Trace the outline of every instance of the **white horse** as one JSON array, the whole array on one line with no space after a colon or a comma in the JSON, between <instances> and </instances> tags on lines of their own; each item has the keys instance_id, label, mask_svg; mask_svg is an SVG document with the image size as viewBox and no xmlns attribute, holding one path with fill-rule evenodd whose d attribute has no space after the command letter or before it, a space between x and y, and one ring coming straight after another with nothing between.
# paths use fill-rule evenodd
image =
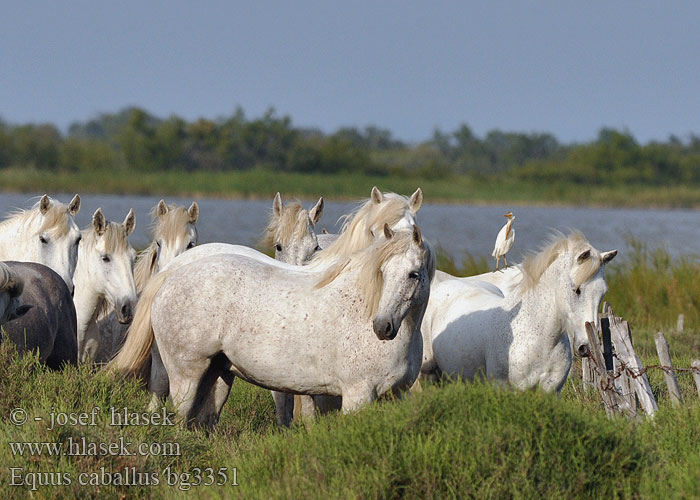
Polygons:
<instances>
[{"instance_id":1,"label":"white horse","mask_svg":"<svg viewBox=\"0 0 700 500\"><path fill-rule=\"evenodd\" d=\"M31 209L17 211L0 223L0 260L13 260L39 263L50 267L64 280L70 291L73 291L73 275L77 261L78 242L80 238L80 232L73 218L80 210L80 197L76 194L68 206L45 195Z\"/></svg>"},{"instance_id":2,"label":"white horse","mask_svg":"<svg viewBox=\"0 0 700 500\"><path fill-rule=\"evenodd\" d=\"M368 247L377 239L384 238L382 227L385 223L392 229L409 227L422 203L423 195L419 187L410 198L392 193L382 193L374 186L370 198L346 218L342 231L333 248L315 252L309 265L299 268L299 272L319 272L345 260L351 254ZM271 226L279 238L284 233L293 235L292 239L285 239L287 247L291 248L285 255L303 256L306 252L298 250L298 247L310 247L305 242L310 237L305 231L313 232L313 227L294 209L288 213L286 205L280 212L280 217L275 217L274 201ZM164 270L174 270L194 262L214 255L229 254L245 256L253 259L268 258L255 250L245 246L222 243L210 243L195 247L179 256L166 266ZM154 395L150 408L156 408L159 400L168 395L169 387L168 375L160 359L157 342L153 345L150 369L145 369L139 374L148 380L148 388ZM291 421L293 409L293 399L287 396L274 395L277 411L277 421L280 426L288 426ZM320 199L314 210L308 213L316 219L320 218ZM306 401L307 412L313 412L313 402ZM283 220L288 224L282 225ZM296 214L295 218L289 215Z\"/></svg>"},{"instance_id":3,"label":"white horse","mask_svg":"<svg viewBox=\"0 0 700 500\"><path fill-rule=\"evenodd\" d=\"M132 208L121 224L107 221L99 207L93 215L92 224L82 232L82 238L79 244L79 257L74 279L76 288L73 300L76 308L77 324L78 355L80 361L101 363L107 361L118 351L122 338L118 333L109 328L109 318L113 313L120 324L127 324L131 322L137 301L137 295L133 272L136 253L127 238L135 229L135 216Z\"/></svg>"},{"instance_id":4,"label":"white horse","mask_svg":"<svg viewBox=\"0 0 700 500\"><path fill-rule=\"evenodd\" d=\"M172 260L183 252L196 246L198 242L198 236L196 225L199 215L199 207L195 200L188 208L175 205L168 205L161 199L151 214L154 222L153 229L153 240L138 256L134 272L137 290L139 294L151 276L158 272Z\"/></svg>"},{"instance_id":5,"label":"white horse","mask_svg":"<svg viewBox=\"0 0 700 500\"><path fill-rule=\"evenodd\" d=\"M422 327L424 350L423 373L436 372L472 379L480 373L491 379L523 389L539 386L548 391L560 391L571 368L571 348L567 331L572 333L576 353L585 354L588 341L584 326L587 321L597 324L599 307L607 288L604 276L604 266L614 258L618 251L600 253L579 232L566 237L558 236L541 252L526 259L521 268L523 277L515 293L505 296L490 283L449 280L434 284Z\"/></svg>"},{"instance_id":6,"label":"white horse","mask_svg":"<svg viewBox=\"0 0 700 500\"><path fill-rule=\"evenodd\" d=\"M265 232L260 244L266 247L274 248L275 259L293 265L304 265L310 259L313 254L321 249L314 228L322 216L325 202L321 196L318 201L308 212L297 201L285 205L282 201L279 191L274 197L272 211Z\"/></svg>"},{"instance_id":7,"label":"white horse","mask_svg":"<svg viewBox=\"0 0 700 500\"><path fill-rule=\"evenodd\" d=\"M235 376L272 390L308 394L331 394L343 397L343 412L354 411L387 391L408 388L418 375L422 350L419 326L427 303L435 260L430 246L423 242L419 228L394 233L386 226L385 239L323 271L309 272L261 256L257 259L231 254L213 256L176 269L163 271L147 284L124 347L115 359L116 367L133 374L147 361L154 337L158 344L163 363L170 377L170 394L181 418L188 423L210 427L217 422Z\"/></svg>"},{"instance_id":8,"label":"white horse","mask_svg":"<svg viewBox=\"0 0 700 500\"><path fill-rule=\"evenodd\" d=\"M198 220L199 210L197 203L193 202L189 208L173 205L168 205L161 199L151 213L154 223L152 228L153 234L153 240L137 257L133 273L137 296L142 291L147 281L171 260L181 253L194 247L197 243L198 236L195 224ZM97 323L97 327L104 346L102 353L94 361L101 362L109 360L117 351L126 335L130 318L127 322L114 308L102 315Z\"/></svg>"}]
</instances>

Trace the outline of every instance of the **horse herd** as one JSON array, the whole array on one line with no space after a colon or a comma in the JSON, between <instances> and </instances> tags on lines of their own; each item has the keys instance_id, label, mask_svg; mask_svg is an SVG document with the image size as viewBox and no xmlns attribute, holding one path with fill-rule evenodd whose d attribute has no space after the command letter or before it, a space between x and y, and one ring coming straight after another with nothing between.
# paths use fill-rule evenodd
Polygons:
<instances>
[{"instance_id":1,"label":"horse herd","mask_svg":"<svg viewBox=\"0 0 700 500\"><path fill-rule=\"evenodd\" d=\"M235 377L272 390L279 426L289 426L296 408L304 418L336 407L350 413L386 393L403 394L421 378L439 374L470 379L480 376L521 389L540 387L548 391L560 391L570 371L573 353L587 354L586 322L597 324L599 306L607 289L603 268L618 252L599 252L579 233L553 235L540 252L507 269L461 279L436 270L435 254L416 221L424 197L419 187L410 197L380 191L374 186L368 199L346 216L340 234L316 234L315 229L323 213L323 197L308 211L297 202L284 204L277 193L262 243L275 251L274 259L249 247L225 243L197 244L198 204L185 208L160 201L153 211L153 242L137 256L128 239L136 223L131 209L122 223L109 222L98 207L89 226L80 232L72 217L81 209L78 195L67 205L44 195L31 210L19 211L0 224L0 311L3 340L10 339L22 351L38 351L40 360L55 369L80 362L104 364L104 369L143 379L152 393L152 410L169 396L184 424L209 428L216 424Z\"/></svg>"}]
</instances>

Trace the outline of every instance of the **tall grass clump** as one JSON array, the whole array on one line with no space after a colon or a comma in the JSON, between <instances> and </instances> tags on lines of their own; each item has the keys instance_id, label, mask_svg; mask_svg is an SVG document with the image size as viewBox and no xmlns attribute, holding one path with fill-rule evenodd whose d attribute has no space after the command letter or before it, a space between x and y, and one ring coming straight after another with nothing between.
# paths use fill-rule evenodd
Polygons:
<instances>
[{"instance_id":1,"label":"tall grass clump","mask_svg":"<svg viewBox=\"0 0 700 500\"><path fill-rule=\"evenodd\" d=\"M651 328L662 329L675 324L679 314L683 313L688 323L696 325L700 324L700 268L697 257L687 256L673 259L665 248L650 250L646 244L630 238L628 242L632 250L623 259L606 268L606 276L609 286L609 291L606 298L618 311L624 311L625 318L634 323Z\"/></svg>"}]
</instances>

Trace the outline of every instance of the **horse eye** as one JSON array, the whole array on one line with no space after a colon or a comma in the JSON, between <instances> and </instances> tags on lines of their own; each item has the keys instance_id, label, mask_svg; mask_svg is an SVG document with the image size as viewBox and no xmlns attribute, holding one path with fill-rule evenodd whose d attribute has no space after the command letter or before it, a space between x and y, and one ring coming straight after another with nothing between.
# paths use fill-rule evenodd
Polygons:
<instances>
[{"instance_id":1,"label":"horse eye","mask_svg":"<svg viewBox=\"0 0 700 500\"><path fill-rule=\"evenodd\" d=\"M192 242L191 242L187 245L187 249L190 249L194 247L194 243Z\"/></svg>"},{"instance_id":2,"label":"horse eye","mask_svg":"<svg viewBox=\"0 0 700 500\"><path fill-rule=\"evenodd\" d=\"M102 261L106 263L109 263L111 260L109 256L107 255L103 255L102 257Z\"/></svg>"},{"instance_id":3,"label":"horse eye","mask_svg":"<svg viewBox=\"0 0 700 500\"><path fill-rule=\"evenodd\" d=\"M580 297L581 291L580 287L575 290L576 295L579 295Z\"/></svg>"},{"instance_id":4,"label":"horse eye","mask_svg":"<svg viewBox=\"0 0 700 500\"><path fill-rule=\"evenodd\" d=\"M314 252L320 251L321 249L322 248L318 245L314 248Z\"/></svg>"},{"instance_id":5,"label":"horse eye","mask_svg":"<svg viewBox=\"0 0 700 500\"><path fill-rule=\"evenodd\" d=\"M79 236L76 240L74 244L74 245L78 246L81 240L82 240L82 236Z\"/></svg>"},{"instance_id":6,"label":"horse eye","mask_svg":"<svg viewBox=\"0 0 700 500\"><path fill-rule=\"evenodd\" d=\"M161 247L161 245L160 241L156 241L157 246L160 250Z\"/></svg>"},{"instance_id":7,"label":"horse eye","mask_svg":"<svg viewBox=\"0 0 700 500\"><path fill-rule=\"evenodd\" d=\"M275 245L275 247L276 251L280 252L282 251L282 247L279 243Z\"/></svg>"},{"instance_id":8,"label":"horse eye","mask_svg":"<svg viewBox=\"0 0 700 500\"><path fill-rule=\"evenodd\" d=\"M42 244L48 244L48 240L42 235L41 236L40 234L39 239Z\"/></svg>"},{"instance_id":9,"label":"horse eye","mask_svg":"<svg viewBox=\"0 0 700 500\"><path fill-rule=\"evenodd\" d=\"M409 274L409 278L412 279L416 280L419 279L420 276L418 272L414 271L410 273Z\"/></svg>"}]
</instances>

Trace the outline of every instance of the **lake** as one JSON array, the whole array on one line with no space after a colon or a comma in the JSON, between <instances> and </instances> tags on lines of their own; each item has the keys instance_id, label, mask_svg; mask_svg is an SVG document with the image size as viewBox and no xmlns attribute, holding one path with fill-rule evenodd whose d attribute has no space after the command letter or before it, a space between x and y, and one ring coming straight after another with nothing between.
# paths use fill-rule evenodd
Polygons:
<instances>
[{"instance_id":1,"label":"lake","mask_svg":"<svg viewBox=\"0 0 700 500\"><path fill-rule=\"evenodd\" d=\"M629 247L629 236L646 243L652 248L664 247L674 256L700 254L700 235L697 230L700 214L695 210L615 209L563 207L445 205L427 203L419 210L418 219L424 236L441 247L459 262L466 253L490 258L496 235L506 220L502 215L511 209L517 217L514 226L516 233L514 246L509 255L511 263L519 262L525 252L537 250L553 229L566 232L572 229L581 230L598 250L618 249L622 258ZM271 210L272 200L229 200L197 198L200 209L200 218L197 224L200 242L227 242L254 246L261 235ZM82 229L90 223L93 212L100 206L108 220L122 221L130 208L134 208L136 215L136 228L130 239L135 248L143 248L149 243L150 211L161 198L152 196L110 195L81 195L82 205L76 220ZM334 232L338 229L336 222L340 216L351 211L357 204L346 202L338 203L326 200L324 214L318 227ZM28 208L37 198L31 201L29 195L17 194L0 194L0 213L3 217L15 208ZM167 197L166 202L189 206L193 199ZM50 194L64 203L70 202L72 194ZM316 201L308 201L303 204L309 209Z\"/></svg>"}]
</instances>

